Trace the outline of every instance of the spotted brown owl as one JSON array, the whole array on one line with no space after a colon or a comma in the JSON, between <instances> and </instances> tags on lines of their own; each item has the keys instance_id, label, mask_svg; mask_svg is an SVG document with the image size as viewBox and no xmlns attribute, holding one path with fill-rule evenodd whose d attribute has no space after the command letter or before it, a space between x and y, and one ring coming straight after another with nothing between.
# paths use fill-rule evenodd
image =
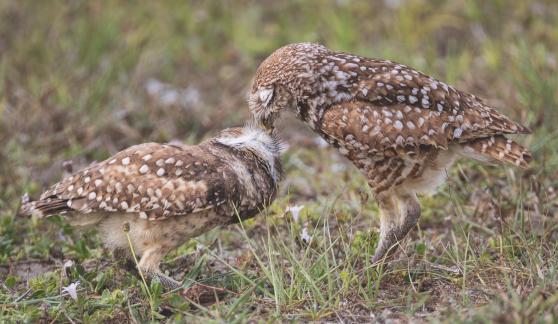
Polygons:
<instances>
[{"instance_id":1,"label":"spotted brown owl","mask_svg":"<svg viewBox=\"0 0 558 324\"><path fill-rule=\"evenodd\" d=\"M34 214L40 217L64 215L72 226L96 226L100 231L103 243L112 250L124 252L129 251L129 244L123 229L124 223L129 229L129 235L135 252L140 255L139 268L150 277L157 276L166 287L173 288L180 284L160 273L158 264L166 254L191 238L199 235L219 225L231 224L254 216L273 201L282 172L280 157L280 143L275 135L249 125L243 128L224 129L218 136L195 146L149 143L133 146L120 152L104 161L96 163L65 178L43 193L38 201L25 203L21 214Z\"/></svg>"},{"instance_id":2,"label":"spotted brown owl","mask_svg":"<svg viewBox=\"0 0 558 324\"><path fill-rule=\"evenodd\" d=\"M458 157L468 157L487 162L505 162L525 168L531 159L529 152L517 143L505 137L506 134L529 133L529 129L513 121L486 104L479 98L437 80L410 67L390 61L367 58L346 53L334 52L319 44L302 43L288 45L277 50L260 65L253 80L249 101L251 111L256 120L266 128L273 128L274 121L284 111L292 111L364 173L381 209L380 240L372 261L377 262L389 255L397 244L416 224L420 215L420 205L416 195L432 191L445 180L447 170Z\"/></svg>"}]
</instances>

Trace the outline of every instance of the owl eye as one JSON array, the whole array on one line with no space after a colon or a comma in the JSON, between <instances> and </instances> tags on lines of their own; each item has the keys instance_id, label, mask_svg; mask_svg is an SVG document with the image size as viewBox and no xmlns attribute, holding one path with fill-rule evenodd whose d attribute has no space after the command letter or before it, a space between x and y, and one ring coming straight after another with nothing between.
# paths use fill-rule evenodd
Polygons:
<instances>
[{"instance_id":1,"label":"owl eye","mask_svg":"<svg viewBox=\"0 0 558 324\"><path fill-rule=\"evenodd\" d=\"M261 102L264 106L268 106L271 101L273 98L274 90L271 88L267 88L259 90L259 97Z\"/></svg>"}]
</instances>

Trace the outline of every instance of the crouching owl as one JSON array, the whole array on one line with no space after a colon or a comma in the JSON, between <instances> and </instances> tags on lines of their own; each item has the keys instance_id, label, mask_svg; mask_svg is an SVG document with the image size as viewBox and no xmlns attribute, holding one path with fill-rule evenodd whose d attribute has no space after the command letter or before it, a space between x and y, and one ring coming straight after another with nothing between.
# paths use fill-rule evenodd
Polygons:
<instances>
[{"instance_id":1,"label":"crouching owl","mask_svg":"<svg viewBox=\"0 0 558 324\"><path fill-rule=\"evenodd\" d=\"M282 172L280 157L281 145L277 137L256 127L249 125L242 128L232 128L221 131L219 135L195 146L171 144L146 143L130 147L101 162L93 164L65 178L43 193L38 201L24 203L21 214L42 217L64 215L72 226L96 226L99 230L104 244L113 251L130 251L128 240L122 226L129 227L128 233L135 252L141 256L139 262L140 270L149 277L158 277L166 288L174 288L181 284L159 272L159 264L168 252L189 240L217 226L229 224L255 216L274 200Z\"/></svg>"}]
</instances>

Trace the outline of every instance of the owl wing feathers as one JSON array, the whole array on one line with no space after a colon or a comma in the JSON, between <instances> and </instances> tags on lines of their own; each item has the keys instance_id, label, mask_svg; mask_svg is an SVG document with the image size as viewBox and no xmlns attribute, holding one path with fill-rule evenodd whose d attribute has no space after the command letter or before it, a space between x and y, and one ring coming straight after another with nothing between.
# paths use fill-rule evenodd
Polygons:
<instances>
[{"instance_id":1,"label":"owl wing feathers","mask_svg":"<svg viewBox=\"0 0 558 324\"><path fill-rule=\"evenodd\" d=\"M345 54L338 54L342 60L336 61L337 67L336 73L342 78L351 79L346 85L351 93L352 97L359 101L368 102L380 106L406 105L412 108L418 108L434 113L438 113L442 124L446 122L455 124L472 136L485 137L499 134L530 133L529 129L513 121L484 103L481 99L471 94L466 93L404 65L388 61L372 59Z\"/></svg>"},{"instance_id":2,"label":"owl wing feathers","mask_svg":"<svg viewBox=\"0 0 558 324\"><path fill-rule=\"evenodd\" d=\"M401 148L411 148L420 145L429 145L446 149L454 133L448 122L443 122L435 112L399 104L388 106L377 106L369 102L359 101L352 101L331 106L325 114L322 129L327 136L334 138L339 142L357 145L362 145L364 150L371 150L375 153Z\"/></svg>"},{"instance_id":3,"label":"owl wing feathers","mask_svg":"<svg viewBox=\"0 0 558 324\"><path fill-rule=\"evenodd\" d=\"M94 164L62 180L43 193L39 201L31 203L23 209L30 213L35 212L42 216L75 212L85 213L100 212L122 212L139 213L140 218L159 219L171 216L189 214L217 207L233 197L235 183L233 174L217 158L199 146L180 146L164 144L148 143L131 147L102 162Z\"/></svg>"},{"instance_id":4,"label":"owl wing feathers","mask_svg":"<svg viewBox=\"0 0 558 324\"><path fill-rule=\"evenodd\" d=\"M338 104L328 108L324 116L321 129L326 136L354 151L374 153L380 156L385 155L393 155L410 154L417 151L421 145L426 145L447 150L449 144L466 144L473 157L482 157L507 162L524 167L531 159L530 154L518 144L502 136L503 132L487 127L483 128L465 119L457 119L452 115L445 111L440 112L411 106L406 104L397 104L382 106L378 106L372 103L360 100ZM464 123L472 127L463 127Z\"/></svg>"}]
</instances>

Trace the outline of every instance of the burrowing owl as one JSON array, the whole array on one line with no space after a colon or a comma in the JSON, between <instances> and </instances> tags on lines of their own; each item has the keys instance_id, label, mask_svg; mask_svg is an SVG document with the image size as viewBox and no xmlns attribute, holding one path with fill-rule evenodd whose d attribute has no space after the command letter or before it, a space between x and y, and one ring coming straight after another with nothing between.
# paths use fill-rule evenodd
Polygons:
<instances>
[{"instance_id":1,"label":"burrowing owl","mask_svg":"<svg viewBox=\"0 0 558 324\"><path fill-rule=\"evenodd\" d=\"M502 161L525 168L532 157L522 146L506 138L504 134L529 133L527 128L516 123L487 105L478 97L459 90L402 64L343 53L334 52L319 44L302 43L289 45L279 49L267 58L259 67L254 78L249 99L250 109L257 121L267 128L272 128L275 120L283 111L290 110L348 158L364 173L378 201L381 212L380 240L373 258L374 262L381 260L416 224L420 215L420 206L415 194L430 192L444 181L447 170L458 156L462 156L484 161Z\"/></svg>"},{"instance_id":2,"label":"burrowing owl","mask_svg":"<svg viewBox=\"0 0 558 324\"><path fill-rule=\"evenodd\" d=\"M128 223L133 250L142 257L139 262L140 269L150 277L158 276L166 287L173 288L180 284L159 272L159 263L168 252L190 239L218 226L233 223L254 216L261 211L274 199L282 171L280 159L280 144L274 134L269 134L257 127L248 126L223 130L219 135L196 146L148 143L130 147L102 162L96 163L65 178L43 193L38 201L26 203L22 208L23 214L36 214L41 218L64 213L72 226L97 226L101 233L104 244L112 250L129 252L129 244L122 225Z\"/></svg>"}]
</instances>

